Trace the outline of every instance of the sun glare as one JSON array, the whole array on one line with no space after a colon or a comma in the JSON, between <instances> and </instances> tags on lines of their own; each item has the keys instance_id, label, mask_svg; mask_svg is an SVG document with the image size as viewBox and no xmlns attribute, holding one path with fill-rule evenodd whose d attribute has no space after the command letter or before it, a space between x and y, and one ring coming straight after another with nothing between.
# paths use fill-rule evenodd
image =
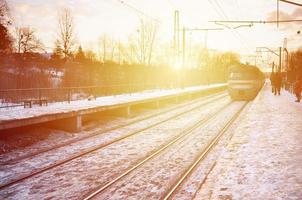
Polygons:
<instances>
[{"instance_id":1,"label":"sun glare","mask_svg":"<svg viewBox=\"0 0 302 200\"><path fill-rule=\"evenodd\" d=\"M0 170L0 199L86 199L155 199L281 199L302 199L302 155L302 104L302 0L64 0L0 0Z\"/></svg>"},{"instance_id":2,"label":"sun glare","mask_svg":"<svg viewBox=\"0 0 302 200\"><path fill-rule=\"evenodd\" d=\"M180 61L176 61L173 65L173 69L178 70L180 70L182 67L182 63Z\"/></svg>"}]
</instances>

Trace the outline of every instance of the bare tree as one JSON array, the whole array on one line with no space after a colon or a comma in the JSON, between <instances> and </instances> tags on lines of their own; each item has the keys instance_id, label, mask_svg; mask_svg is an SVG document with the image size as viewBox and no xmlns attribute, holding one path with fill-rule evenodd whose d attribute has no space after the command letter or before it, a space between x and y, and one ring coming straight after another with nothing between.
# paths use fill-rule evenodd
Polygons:
<instances>
[{"instance_id":1,"label":"bare tree","mask_svg":"<svg viewBox=\"0 0 302 200\"><path fill-rule=\"evenodd\" d=\"M147 51L148 51L147 59L148 59L147 61L149 66L150 66L152 57L153 56L153 52L155 40L157 32L157 28L158 30L157 24L153 22L154 23L149 23L149 24L146 28L147 37L148 41L147 39L148 44L147 42L148 47Z\"/></svg>"},{"instance_id":2,"label":"bare tree","mask_svg":"<svg viewBox=\"0 0 302 200\"><path fill-rule=\"evenodd\" d=\"M106 55L107 49L107 38L105 34L104 34L99 38L100 52L100 60L104 61L103 62L104 64L107 58L106 56L108 55Z\"/></svg>"},{"instance_id":3,"label":"bare tree","mask_svg":"<svg viewBox=\"0 0 302 200\"><path fill-rule=\"evenodd\" d=\"M84 51L83 50L81 45L80 45L76 53L75 54L75 60L79 62L84 62L86 58L85 55Z\"/></svg>"},{"instance_id":4,"label":"bare tree","mask_svg":"<svg viewBox=\"0 0 302 200\"><path fill-rule=\"evenodd\" d=\"M11 22L9 18L9 9L6 1L4 0L0 0L0 23L3 24L11 24Z\"/></svg>"},{"instance_id":5,"label":"bare tree","mask_svg":"<svg viewBox=\"0 0 302 200\"><path fill-rule=\"evenodd\" d=\"M120 64L122 63L120 62L135 63L137 61L136 57L137 56L133 54L136 52L132 49L135 48L135 43L132 37L130 35L128 39L128 44L124 44L120 42L119 41L118 47L119 59L118 59Z\"/></svg>"},{"instance_id":6,"label":"bare tree","mask_svg":"<svg viewBox=\"0 0 302 200\"><path fill-rule=\"evenodd\" d=\"M92 62L96 62L97 60L96 54L92 51L94 50L88 50L85 52L85 56L87 60L87 61Z\"/></svg>"},{"instance_id":7,"label":"bare tree","mask_svg":"<svg viewBox=\"0 0 302 200\"><path fill-rule=\"evenodd\" d=\"M55 42L55 46L53 50L52 58L57 59L61 59L63 55L62 49L60 45L60 43L57 39Z\"/></svg>"},{"instance_id":8,"label":"bare tree","mask_svg":"<svg viewBox=\"0 0 302 200\"><path fill-rule=\"evenodd\" d=\"M66 9L63 9L59 15L58 20L59 29L58 40L60 43L62 50L62 51L64 58L65 58L69 57L72 53L74 45L75 45L74 26L74 22L73 17L71 14L70 10Z\"/></svg>"},{"instance_id":9,"label":"bare tree","mask_svg":"<svg viewBox=\"0 0 302 200\"><path fill-rule=\"evenodd\" d=\"M16 44L18 53L24 53L24 54L32 52L40 51L44 50L44 47L41 41L36 37L35 32L34 30L28 27L23 27L21 28L16 28Z\"/></svg>"},{"instance_id":10,"label":"bare tree","mask_svg":"<svg viewBox=\"0 0 302 200\"><path fill-rule=\"evenodd\" d=\"M157 23L152 21L144 21L142 18L140 29L136 31L138 34L136 38L136 43L133 39L130 39L130 50L135 53L130 53L133 55L134 54L136 57L139 63L145 65L150 65L152 60L156 38L157 30L158 30Z\"/></svg>"},{"instance_id":11,"label":"bare tree","mask_svg":"<svg viewBox=\"0 0 302 200\"><path fill-rule=\"evenodd\" d=\"M131 63L135 62L142 63L141 58L142 58L141 53L139 41L139 37L135 37L134 35L131 35L128 40L128 49L129 53L127 54L128 56L128 60L129 58Z\"/></svg>"},{"instance_id":12,"label":"bare tree","mask_svg":"<svg viewBox=\"0 0 302 200\"><path fill-rule=\"evenodd\" d=\"M0 53L5 52L10 52L12 49L13 40L8 30L8 26L12 24L11 23L9 15L9 10L7 4L5 0L0 0L0 38Z\"/></svg>"},{"instance_id":13,"label":"bare tree","mask_svg":"<svg viewBox=\"0 0 302 200\"><path fill-rule=\"evenodd\" d=\"M110 42L110 46L111 52L110 50L111 55L110 60L113 61L114 61L114 59L115 49L117 45L114 39L112 38L114 37L111 37Z\"/></svg>"},{"instance_id":14,"label":"bare tree","mask_svg":"<svg viewBox=\"0 0 302 200\"><path fill-rule=\"evenodd\" d=\"M101 60L104 62L109 61L107 60L114 61L114 56L117 45L117 44L113 37L109 37L105 34L104 34L99 38L100 52L103 55L100 55Z\"/></svg>"}]
</instances>

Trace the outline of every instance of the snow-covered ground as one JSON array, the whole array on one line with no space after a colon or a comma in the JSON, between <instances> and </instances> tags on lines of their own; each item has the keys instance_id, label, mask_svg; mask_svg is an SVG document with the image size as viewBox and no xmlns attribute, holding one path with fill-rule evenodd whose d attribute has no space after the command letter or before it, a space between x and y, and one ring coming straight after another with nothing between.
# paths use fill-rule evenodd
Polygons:
<instances>
[{"instance_id":1,"label":"snow-covered ground","mask_svg":"<svg viewBox=\"0 0 302 200\"><path fill-rule=\"evenodd\" d=\"M204 125L199 127L191 134L179 141L178 141L172 146L136 170L120 181L116 183L106 190L101 195L97 195L96 199L113 199L117 200L130 199L161 199L173 185L186 171L205 148L210 140L216 136L216 135L240 108L245 102L235 102L228 107Z\"/></svg>"},{"instance_id":2,"label":"snow-covered ground","mask_svg":"<svg viewBox=\"0 0 302 200\"><path fill-rule=\"evenodd\" d=\"M144 100L151 99L157 97L162 97L182 93L186 92L190 92L207 89L207 88L211 88L223 86L227 84L215 84L211 85L196 86L180 89L151 90L137 93L116 95L114 96L108 96L100 97L95 100L90 101L84 100L73 101L69 104L66 102L52 103L47 106L40 107L36 106L32 108L27 108L25 109L21 107L15 108L8 108L0 110L0 122L2 121L28 118L37 116L53 114L62 113L67 113L73 111L77 111L97 107L113 105L127 103L134 101Z\"/></svg>"},{"instance_id":3,"label":"snow-covered ground","mask_svg":"<svg viewBox=\"0 0 302 200\"><path fill-rule=\"evenodd\" d=\"M209 114L221 109L224 105L229 104L229 98L214 102L207 106L191 112L160 125L144 131L134 136L118 142L68 163L62 166L58 167L17 184L4 189L0 191L0 195L7 199L38 199L42 198L63 199L78 199L92 189L100 185L103 185L134 165L136 163L170 141L183 130L192 125ZM23 164L28 166L36 164L29 161ZM9 169L2 171L4 175ZM123 129L123 132L128 131ZM19 166L21 171L22 166Z\"/></svg>"},{"instance_id":4,"label":"snow-covered ground","mask_svg":"<svg viewBox=\"0 0 302 200\"><path fill-rule=\"evenodd\" d=\"M66 146L35 156L35 157L22 160L22 162L13 163L0 166L0 184L6 183L6 182L17 179L23 176L31 173L45 167L52 165L52 163L58 163L63 160L68 158L72 155L76 155L83 152L87 151L89 149L94 148L98 146L103 146L128 135L137 132L142 129L153 124L157 124L159 120L160 121L171 118L171 116L178 115L178 114L202 104L203 100L194 104L188 105L181 109L174 110L170 112L161 114L156 117L146 120L141 121L128 126L111 131L107 131L107 132L103 134L99 134L93 137L73 143L73 144ZM214 102L219 105L223 102L229 101L229 97L225 97L225 98ZM93 130L94 133L101 130ZM189 116L187 113L185 117ZM214 103L211 103L212 104L213 108ZM89 135L89 132L85 133Z\"/></svg>"},{"instance_id":5,"label":"snow-covered ground","mask_svg":"<svg viewBox=\"0 0 302 200\"><path fill-rule=\"evenodd\" d=\"M302 136L302 103L295 103L293 95L283 91L281 96L275 96L270 93L270 85L266 85L255 101L251 103L237 122L227 133L205 160L194 171L175 194L172 199L218 199L222 200L231 199L302 199ZM17 184L8 187L0 191L0 199L80 199L92 189L104 185L173 139L182 130L228 103L227 98L210 104L204 108L199 109L125 139L58 167ZM189 137L184 138L157 156L150 160L123 179L104 191L97 199L160 199L174 182L193 161L196 156L210 137L217 132L234 113L242 102L238 102L209 123L196 131ZM19 164L8 166L2 166L0 173L3 182L23 174L27 170L33 170L37 167L44 166L73 152L82 150L90 145L96 145L147 125L138 123L118 131L109 132L108 135L99 136L58 152L53 152Z\"/></svg>"},{"instance_id":6,"label":"snow-covered ground","mask_svg":"<svg viewBox=\"0 0 302 200\"><path fill-rule=\"evenodd\" d=\"M208 101L208 98L221 97L227 95L226 92L219 93L199 98L193 101L188 102L184 102L180 104L172 104L162 105L160 109L155 109L145 108L135 109L131 116L131 117L103 116L97 120L86 123L81 132L73 133L65 132L61 130L55 130L43 127L35 127L29 130L15 133L16 134L8 133L7 137L0 139L0 165L7 163L13 160L18 160L41 151L48 149L53 149L58 147L70 142L92 137L94 135L108 132L122 126L127 126L131 124L136 123L144 119L152 117L158 117L159 114L169 112L169 115L173 114L172 110L179 110L182 106L186 110L191 108L195 105L199 105L201 102ZM22 145L25 137L25 141L34 141L29 145Z\"/></svg>"},{"instance_id":7,"label":"snow-covered ground","mask_svg":"<svg viewBox=\"0 0 302 200\"><path fill-rule=\"evenodd\" d=\"M271 87L267 84L264 89L252 105L249 111L236 129L232 138L217 161L215 166L209 174L205 182L201 185L198 193L196 194L195 199L234 199L238 200L245 199L270 199L274 200L279 199L302 199L302 116L302 104L294 102L295 99L293 95L283 91L281 96L274 96L270 91Z\"/></svg>"}]
</instances>

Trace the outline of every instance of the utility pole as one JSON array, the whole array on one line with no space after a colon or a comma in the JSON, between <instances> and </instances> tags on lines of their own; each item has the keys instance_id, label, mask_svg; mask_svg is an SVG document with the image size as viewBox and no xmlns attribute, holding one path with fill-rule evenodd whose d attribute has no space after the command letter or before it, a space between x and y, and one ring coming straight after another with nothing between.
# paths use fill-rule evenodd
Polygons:
<instances>
[{"instance_id":1,"label":"utility pole","mask_svg":"<svg viewBox=\"0 0 302 200\"><path fill-rule=\"evenodd\" d=\"M279 28L279 0L277 0L277 28Z\"/></svg>"},{"instance_id":2,"label":"utility pole","mask_svg":"<svg viewBox=\"0 0 302 200\"><path fill-rule=\"evenodd\" d=\"M105 63L106 59L106 35L104 35L103 42L103 63Z\"/></svg>"},{"instance_id":3,"label":"utility pole","mask_svg":"<svg viewBox=\"0 0 302 200\"><path fill-rule=\"evenodd\" d=\"M279 47L279 53L277 53L274 51L266 47L258 47L257 46L256 51L260 51L257 49L266 49L268 53L269 52L270 52L276 55L277 57L278 55L279 61L279 66L277 70L279 72L281 72L282 66L282 47ZM274 70L274 63L273 66L272 73Z\"/></svg>"},{"instance_id":4,"label":"utility pole","mask_svg":"<svg viewBox=\"0 0 302 200\"><path fill-rule=\"evenodd\" d=\"M179 51L179 38L180 40L179 35L179 12L177 9L174 13L174 36L173 49L174 47L173 52L174 59L173 57L174 63L173 63L174 65L177 59L178 61Z\"/></svg>"},{"instance_id":5,"label":"utility pole","mask_svg":"<svg viewBox=\"0 0 302 200\"><path fill-rule=\"evenodd\" d=\"M119 38L118 46L118 50L119 48L118 53L118 60L120 66L121 64L121 43Z\"/></svg>"},{"instance_id":6,"label":"utility pole","mask_svg":"<svg viewBox=\"0 0 302 200\"><path fill-rule=\"evenodd\" d=\"M213 31L224 30L221 28L195 28L191 29L183 27L182 31L183 33L183 43L182 41L183 48L182 46L183 52L182 51L183 61L183 67L185 64L185 56L186 40L186 31L192 31L190 32L197 31L204 31L206 32L205 39L205 46L207 46L207 32L209 31Z\"/></svg>"},{"instance_id":7,"label":"utility pole","mask_svg":"<svg viewBox=\"0 0 302 200\"><path fill-rule=\"evenodd\" d=\"M279 47L279 67L278 72L281 72L282 66L282 47Z\"/></svg>"},{"instance_id":8,"label":"utility pole","mask_svg":"<svg viewBox=\"0 0 302 200\"><path fill-rule=\"evenodd\" d=\"M207 35L208 31L216 31L223 30L223 28L187 28L183 27L182 33L183 31L183 67L185 63L184 60L185 62L185 50L186 44L185 46L186 40L186 31L192 31L190 32L197 31L201 31L205 32L205 36L204 41L205 39L204 44L206 49L207 47Z\"/></svg>"},{"instance_id":9,"label":"utility pole","mask_svg":"<svg viewBox=\"0 0 302 200\"><path fill-rule=\"evenodd\" d=\"M174 12L174 30L173 47L173 61L172 65L176 65L175 66L180 64L180 30L181 32L179 25L179 12L180 11L176 10ZM184 62L185 56L185 41L184 41L185 36L183 34L183 54L182 67L184 70L185 60ZM180 88L182 85L182 79L181 74L180 72L177 76L177 81ZM179 67L178 65L177 67Z\"/></svg>"},{"instance_id":10,"label":"utility pole","mask_svg":"<svg viewBox=\"0 0 302 200\"><path fill-rule=\"evenodd\" d=\"M181 75L181 85L182 89L184 87L184 83L183 83L186 78L186 72L185 68L186 62L185 55L186 57L186 31L185 27L183 27L183 31L182 46L182 65L183 73L184 73L182 77Z\"/></svg>"},{"instance_id":11,"label":"utility pole","mask_svg":"<svg viewBox=\"0 0 302 200\"><path fill-rule=\"evenodd\" d=\"M183 44L182 51L182 58L183 56L182 60L183 64L182 62L183 68L185 68L185 58L186 44L186 30L184 26L183 28L183 39L182 46Z\"/></svg>"},{"instance_id":12,"label":"utility pole","mask_svg":"<svg viewBox=\"0 0 302 200\"><path fill-rule=\"evenodd\" d=\"M285 70L286 71L288 71L289 54L288 55L287 44L287 38L284 38L283 45L283 51L284 53L283 58L284 62L283 67Z\"/></svg>"},{"instance_id":13,"label":"utility pole","mask_svg":"<svg viewBox=\"0 0 302 200\"><path fill-rule=\"evenodd\" d=\"M247 56L247 60L251 62L251 63L254 62L254 66L257 66L257 55L247 55L246 58ZM246 62L247 62L247 61L246 60Z\"/></svg>"},{"instance_id":14,"label":"utility pole","mask_svg":"<svg viewBox=\"0 0 302 200\"><path fill-rule=\"evenodd\" d=\"M186 31L193 31L191 32L196 31L201 31L205 32L204 43L206 49L207 47L208 31L216 31L225 30L222 28L192 28L190 29L186 29Z\"/></svg>"},{"instance_id":15,"label":"utility pole","mask_svg":"<svg viewBox=\"0 0 302 200\"><path fill-rule=\"evenodd\" d=\"M207 40L208 30L205 30L205 34L204 43L205 49L207 49Z\"/></svg>"},{"instance_id":16,"label":"utility pole","mask_svg":"<svg viewBox=\"0 0 302 200\"><path fill-rule=\"evenodd\" d=\"M144 31L145 33L144 26L144 21L141 17L141 62L144 66L145 64L145 44Z\"/></svg>"},{"instance_id":17,"label":"utility pole","mask_svg":"<svg viewBox=\"0 0 302 200\"><path fill-rule=\"evenodd\" d=\"M207 49L207 33L208 31L212 31L223 30L222 28L196 28L190 29L183 27L183 29L181 30L182 29L177 29L177 32L182 31L182 36L183 36L182 41L182 68L185 69L186 61L186 31L204 31L206 32L205 39L205 46ZM180 36L176 36L176 41L178 41L177 37L179 37ZM174 42L179 44L176 44L176 46L180 44L177 42ZM177 48L178 50L178 47Z\"/></svg>"},{"instance_id":18,"label":"utility pole","mask_svg":"<svg viewBox=\"0 0 302 200\"><path fill-rule=\"evenodd\" d=\"M200 31L205 32L204 42L205 48L206 49L207 49L208 31L216 31L225 30L222 28L190 28L192 29L186 28L188 29L183 28L183 37L185 37L185 32L188 31L192 31L190 32L196 31ZM185 57L184 52L183 53L183 66L184 64ZM183 47L184 45L183 50L185 47L184 43L183 45ZM185 42L185 39L183 39L183 42ZM208 62L207 60L206 62Z\"/></svg>"}]
</instances>

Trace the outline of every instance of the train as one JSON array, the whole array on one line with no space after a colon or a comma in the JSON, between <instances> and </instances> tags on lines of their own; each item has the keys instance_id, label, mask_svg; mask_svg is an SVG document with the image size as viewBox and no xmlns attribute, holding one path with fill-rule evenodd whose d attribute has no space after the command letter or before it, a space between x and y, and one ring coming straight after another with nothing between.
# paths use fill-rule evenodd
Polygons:
<instances>
[{"instance_id":1,"label":"train","mask_svg":"<svg viewBox=\"0 0 302 200\"><path fill-rule=\"evenodd\" d=\"M265 76L264 74L258 67L246 64L240 64L232 66L229 68L228 79L228 93L233 100L253 100L257 95L261 89L265 81Z\"/></svg>"}]
</instances>

